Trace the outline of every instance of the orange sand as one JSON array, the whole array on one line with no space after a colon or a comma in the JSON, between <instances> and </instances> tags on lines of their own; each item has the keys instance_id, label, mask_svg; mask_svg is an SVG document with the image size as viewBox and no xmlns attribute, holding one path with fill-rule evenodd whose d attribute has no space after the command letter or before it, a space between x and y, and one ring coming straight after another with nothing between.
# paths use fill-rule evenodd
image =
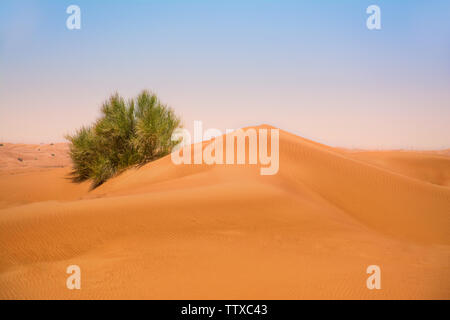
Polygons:
<instances>
[{"instance_id":1,"label":"orange sand","mask_svg":"<svg viewBox=\"0 0 450 320\"><path fill-rule=\"evenodd\" d=\"M450 156L445 153L385 151L381 152L353 152L324 146L280 131L280 170L276 176L260 176L258 166L241 166L173 165L169 156L137 169L131 169L90 192L88 183L74 184L68 178L70 163L64 153L65 145L48 146L62 151L59 160L46 157L34 161L37 146L7 145L0 147L0 299L55 298L70 299L89 298L204 299L384 299L450 299ZM73 264L79 265L82 273L81 290L67 290L66 285L66 267ZM381 267L381 290L368 290L366 268L374 264ZM23 153L24 161L16 164L17 153Z\"/></svg>"}]
</instances>

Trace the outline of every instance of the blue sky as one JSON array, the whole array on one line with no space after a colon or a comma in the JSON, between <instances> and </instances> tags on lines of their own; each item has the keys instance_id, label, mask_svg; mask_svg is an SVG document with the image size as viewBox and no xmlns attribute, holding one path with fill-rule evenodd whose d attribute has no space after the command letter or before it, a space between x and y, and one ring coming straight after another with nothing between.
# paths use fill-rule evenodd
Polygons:
<instances>
[{"instance_id":1,"label":"blue sky","mask_svg":"<svg viewBox=\"0 0 450 320\"><path fill-rule=\"evenodd\" d=\"M191 128L194 120L203 120L204 127L233 128L256 124L268 123L311 139L336 146L371 148L450 148L450 1L444 1L219 1L118 1L95 0L83 1L33 1L1 0L0 5L0 140L11 142L51 142L63 140L63 135L96 119L100 104L112 93L117 91L126 97L131 97L143 89L152 89L181 115L187 128ZM370 31L366 27L366 8L372 4L380 5L382 29ZM66 25L66 7L76 3L81 9L81 30L67 30Z\"/></svg>"}]
</instances>

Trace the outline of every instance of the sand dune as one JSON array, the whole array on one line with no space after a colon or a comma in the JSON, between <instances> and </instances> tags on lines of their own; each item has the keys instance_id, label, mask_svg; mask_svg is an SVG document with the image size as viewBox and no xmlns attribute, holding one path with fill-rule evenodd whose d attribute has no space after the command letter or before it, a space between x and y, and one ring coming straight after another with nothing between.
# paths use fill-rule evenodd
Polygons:
<instances>
[{"instance_id":1,"label":"sand dune","mask_svg":"<svg viewBox=\"0 0 450 320\"><path fill-rule=\"evenodd\" d=\"M23 172L38 171L48 168L56 168L71 167L71 161L68 152L69 147L67 143L45 144L36 145L22 144L15 144L3 143L0 147L0 175L4 173L10 174Z\"/></svg>"},{"instance_id":2,"label":"sand dune","mask_svg":"<svg viewBox=\"0 0 450 320\"><path fill-rule=\"evenodd\" d=\"M84 298L211 299L293 299L338 298L345 299L450 298L450 179L450 157L445 154L410 152L353 152L329 147L280 131L280 170L276 176L261 176L256 165L174 165L168 156L142 167L128 170L91 192L87 183L74 185L67 177L70 170L66 162L61 168L44 168L38 161L29 168L8 167L0 175L0 298L51 298L74 299ZM82 271L82 290L66 289L66 266L78 264ZM375 264L382 268L382 290L366 289L366 267Z\"/></svg>"},{"instance_id":3,"label":"sand dune","mask_svg":"<svg viewBox=\"0 0 450 320\"><path fill-rule=\"evenodd\" d=\"M444 186L450 186L450 155L446 155L443 153L419 152L397 151L384 151L370 152L364 151L362 152L352 152L347 155L353 158L361 160L391 171L413 178L434 184Z\"/></svg>"},{"instance_id":4,"label":"sand dune","mask_svg":"<svg viewBox=\"0 0 450 320\"><path fill-rule=\"evenodd\" d=\"M71 166L71 161L68 152L68 144L64 143L57 144L37 145L15 144L4 144L0 148L0 209L7 207L29 203L53 200L61 201L64 200L75 200L80 198L89 191L89 183L84 183L80 184L72 183L70 178Z\"/></svg>"}]
</instances>

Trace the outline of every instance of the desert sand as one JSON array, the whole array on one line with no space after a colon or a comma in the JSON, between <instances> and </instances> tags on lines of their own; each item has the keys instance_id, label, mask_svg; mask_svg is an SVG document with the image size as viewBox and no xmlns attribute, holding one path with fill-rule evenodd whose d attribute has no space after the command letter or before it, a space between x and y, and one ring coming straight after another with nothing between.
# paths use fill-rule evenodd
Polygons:
<instances>
[{"instance_id":1,"label":"desert sand","mask_svg":"<svg viewBox=\"0 0 450 320\"><path fill-rule=\"evenodd\" d=\"M92 191L88 183L75 184L69 179L70 167L66 144L41 146L4 144L0 149L0 299L341 299L450 299L450 155L445 152L354 151L328 147L280 130L280 169L276 176L260 176L258 167L253 165L174 165L168 156L141 167L128 170ZM381 271L381 290L369 290L366 286L366 267L379 264ZM81 290L68 290L66 269L70 264L81 267Z\"/></svg>"}]
</instances>

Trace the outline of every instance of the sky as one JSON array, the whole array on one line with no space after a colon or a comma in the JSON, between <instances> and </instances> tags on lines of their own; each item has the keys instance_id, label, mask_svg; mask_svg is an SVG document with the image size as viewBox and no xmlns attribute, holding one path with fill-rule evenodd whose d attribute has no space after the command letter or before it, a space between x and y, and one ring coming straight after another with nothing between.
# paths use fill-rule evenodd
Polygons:
<instances>
[{"instance_id":1,"label":"sky","mask_svg":"<svg viewBox=\"0 0 450 320\"><path fill-rule=\"evenodd\" d=\"M181 117L186 128L192 129L194 120L202 120L204 128L230 129L261 124L269 124L312 140L334 146L373 149L450 149L450 1L422 0L372 1L342 0L303 1L233 0L224 1L164 0L70 0L0 0L0 142L44 143L64 141L64 135L93 122L99 115L99 107L115 91L129 99L144 89L152 90ZM66 25L68 5L79 5L81 12L81 30L69 30ZM366 7L375 4L381 9L381 30L368 30Z\"/></svg>"}]
</instances>

